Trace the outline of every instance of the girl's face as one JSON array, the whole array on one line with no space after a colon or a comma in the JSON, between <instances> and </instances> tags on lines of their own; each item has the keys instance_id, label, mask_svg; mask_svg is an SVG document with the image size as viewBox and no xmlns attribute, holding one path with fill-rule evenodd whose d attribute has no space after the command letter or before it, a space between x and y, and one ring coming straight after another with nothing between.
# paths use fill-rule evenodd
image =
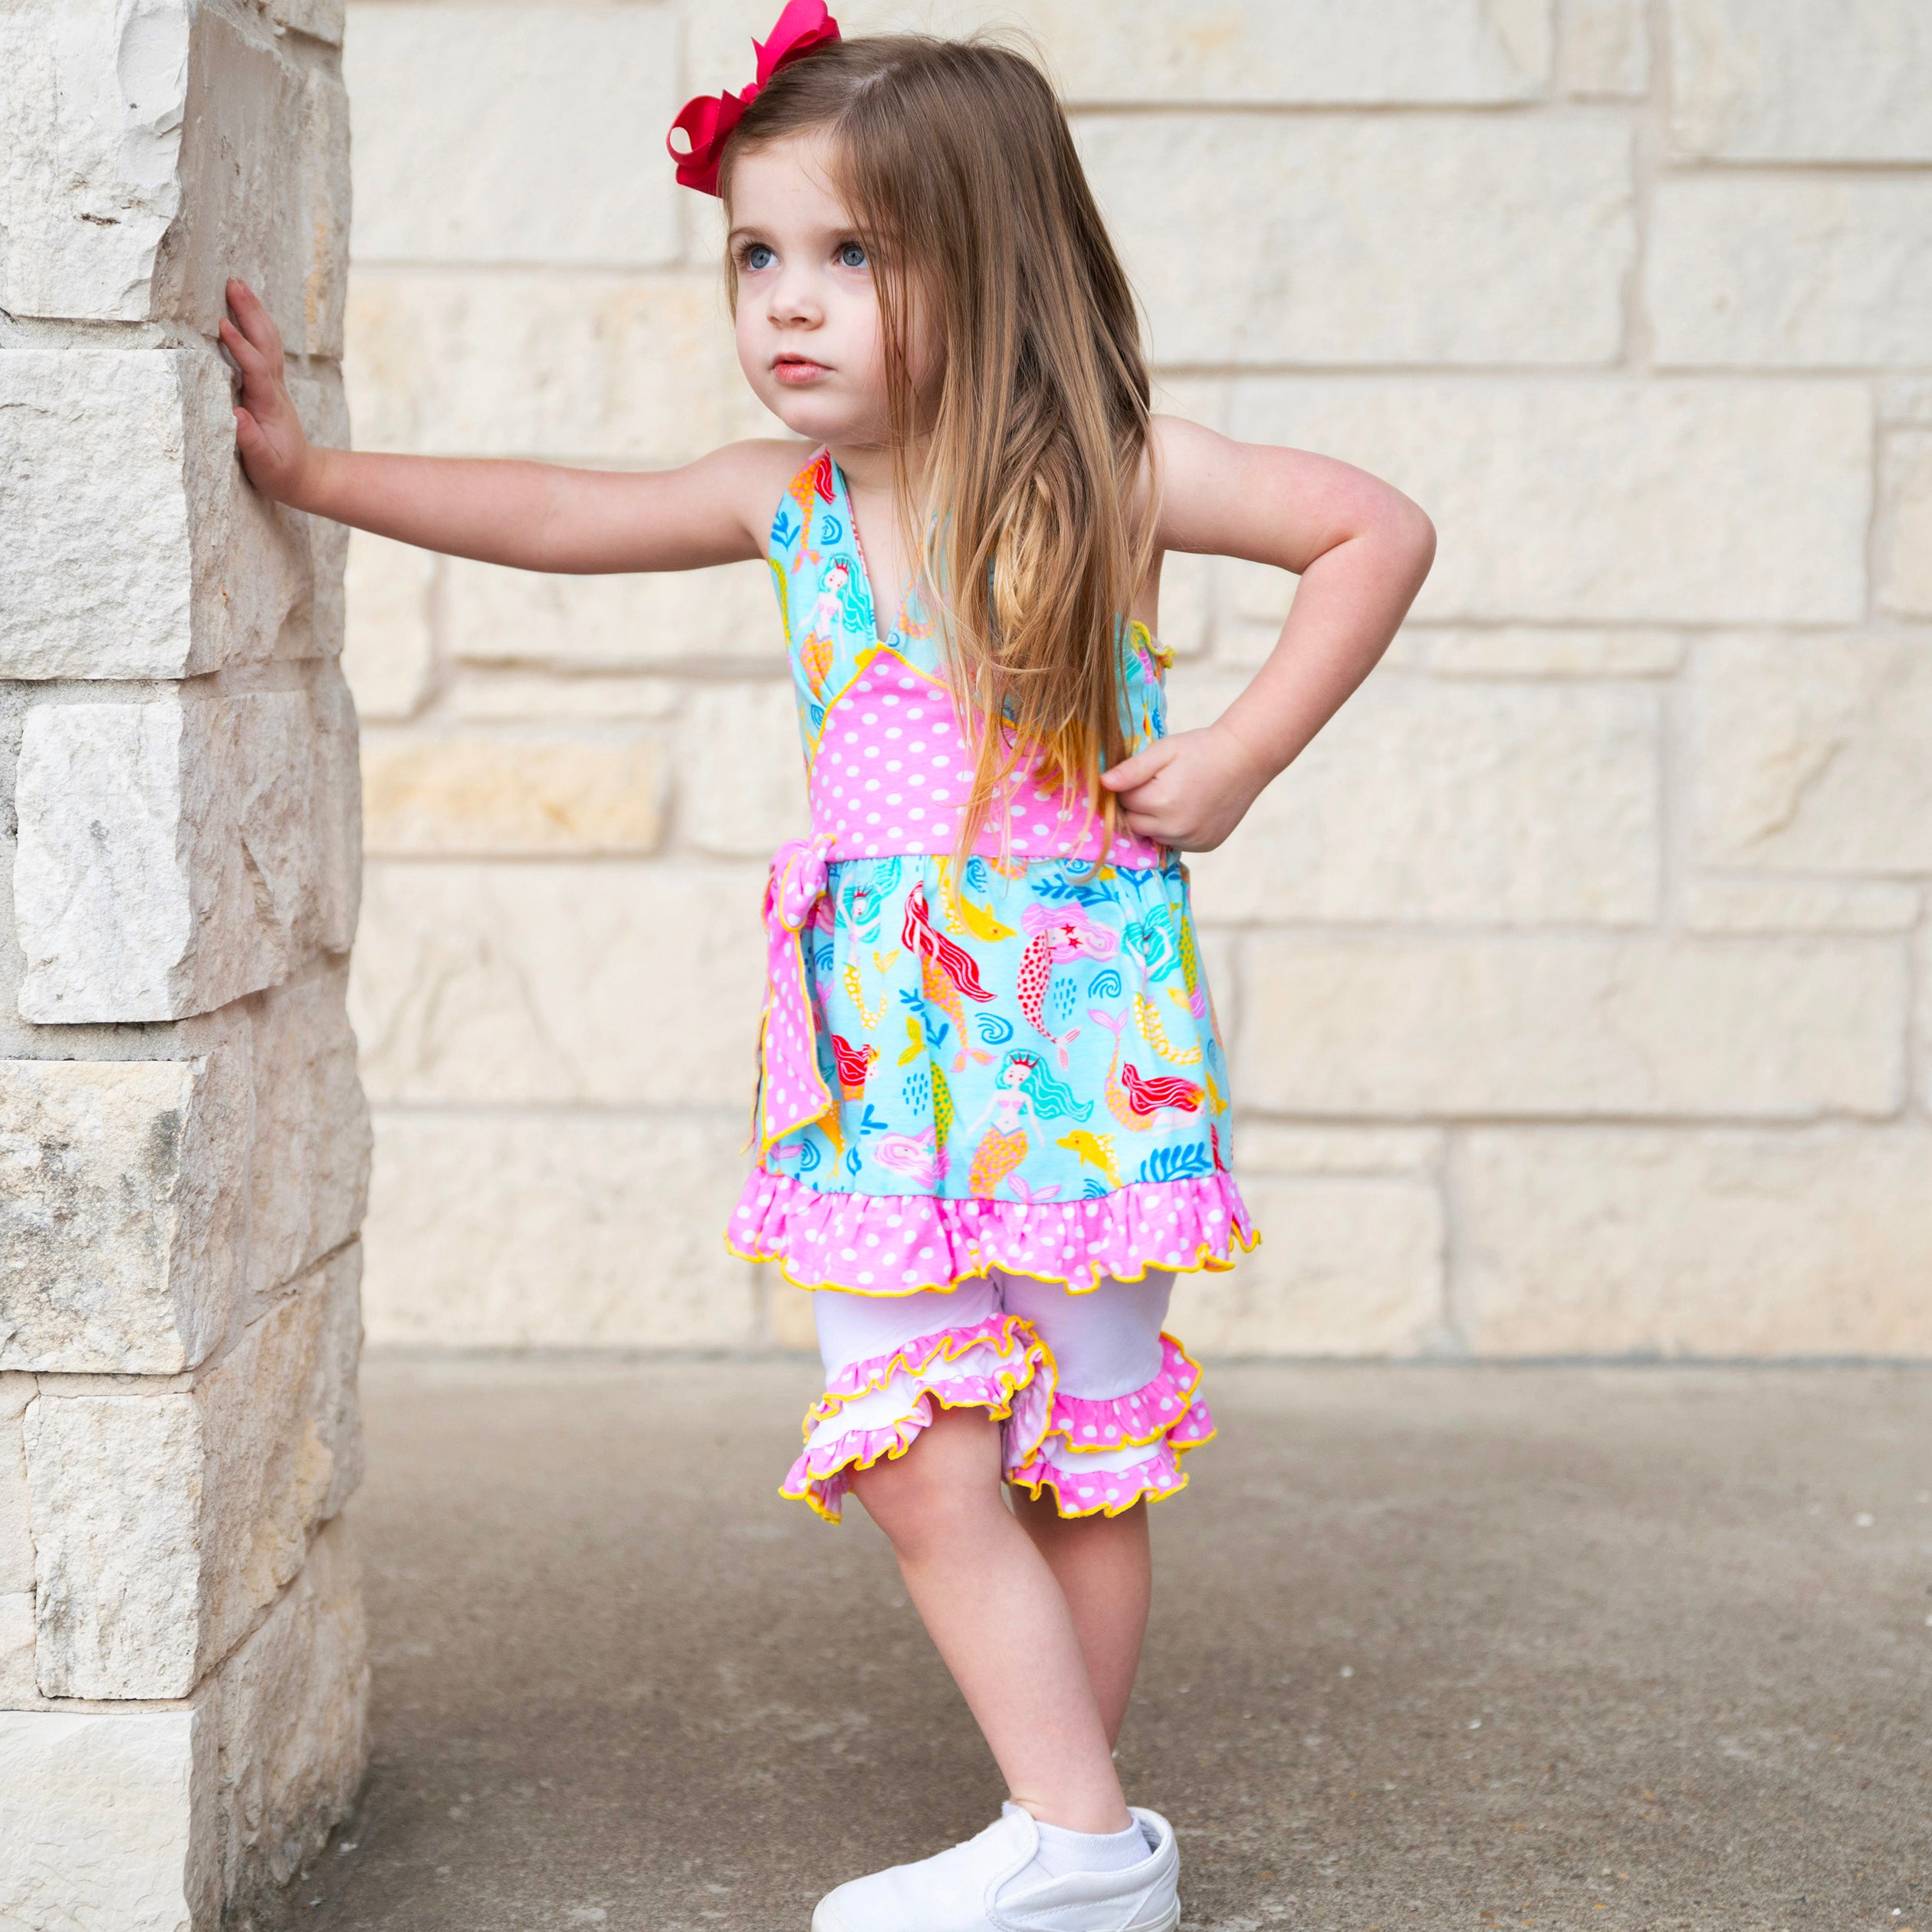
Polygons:
<instances>
[{"instance_id":1,"label":"girl's face","mask_svg":"<svg viewBox=\"0 0 1932 1932\"><path fill-rule=\"evenodd\" d=\"M882 444L889 433L882 332L872 263L831 183L823 136L802 135L747 153L733 161L730 178L731 255L736 291L736 342L741 366L755 394L790 429L810 442L847 445ZM924 392L935 360L915 320L911 360L914 381Z\"/></svg>"}]
</instances>

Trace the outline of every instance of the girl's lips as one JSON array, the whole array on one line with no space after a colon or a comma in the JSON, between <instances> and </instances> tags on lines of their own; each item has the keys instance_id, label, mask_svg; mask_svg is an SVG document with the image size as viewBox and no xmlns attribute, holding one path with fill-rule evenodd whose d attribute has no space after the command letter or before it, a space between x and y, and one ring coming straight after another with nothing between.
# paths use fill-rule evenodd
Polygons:
<instances>
[{"instance_id":1,"label":"girl's lips","mask_svg":"<svg viewBox=\"0 0 1932 1932\"><path fill-rule=\"evenodd\" d=\"M803 385L829 373L826 366L806 358L787 357L775 360L772 372L777 380L788 384Z\"/></svg>"}]
</instances>

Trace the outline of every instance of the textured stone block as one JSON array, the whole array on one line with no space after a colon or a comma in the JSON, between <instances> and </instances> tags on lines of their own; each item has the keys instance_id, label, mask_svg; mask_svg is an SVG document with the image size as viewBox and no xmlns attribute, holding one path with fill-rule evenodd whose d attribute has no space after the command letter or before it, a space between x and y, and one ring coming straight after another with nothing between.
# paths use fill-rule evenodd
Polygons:
<instances>
[{"instance_id":1,"label":"textured stone block","mask_svg":"<svg viewBox=\"0 0 1932 1932\"><path fill-rule=\"evenodd\" d=\"M171 678L214 669L227 662L310 656L318 643L307 605L317 587L318 527L301 514L266 502L250 489L234 457L229 376L212 350L13 350L0 357L0 510L8 536L0 551L0 675L15 678Z\"/></svg>"},{"instance_id":2,"label":"textured stone block","mask_svg":"<svg viewBox=\"0 0 1932 1932\"><path fill-rule=\"evenodd\" d=\"M1478 629L1404 629L1392 644L1384 664L1426 671L1436 676L1477 678L1661 678L1674 675L1684 662L1684 642L1681 633L1646 628L1598 629L1579 628L1546 629L1507 626Z\"/></svg>"},{"instance_id":3,"label":"textured stone block","mask_svg":"<svg viewBox=\"0 0 1932 1932\"><path fill-rule=\"evenodd\" d=\"M252 1305L278 1290L354 1237L366 1207L370 1155L370 1122L357 1071L356 1044L346 1010L347 968L340 962L264 996L252 1016L253 1133L248 1183L251 1203L248 1283Z\"/></svg>"},{"instance_id":4,"label":"textured stone block","mask_svg":"<svg viewBox=\"0 0 1932 1932\"><path fill-rule=\"evenodd\" d=\"M267 11L270 18L289 30L330 44L340 45L344 38L345 0L268 0Z\"/></svg>"},{"instance_id":5,"label":"textured stone block","mask_svg":"<svg viewBox=\"0 0 1932 1932\"><path fill-rule=\"evenodd\" d=\"M1233 1136L1236 1165L1240 1175L1293 1176L1431 1174L1440 1166L1444 1145L1444 1134L1435 1129L1342 1126L1303 1126L1244 1119Z\"/></svg>"},{"instance_id":6,"label":"textured stone block","mask_svg":"<svg viewBox=\"0 0 1932 1932\"><path fill-rule=\"evenodd\" d=\"M151 1713L0 1712L0 1924L34 1932L51 1927L93 1932L179 1932L214 1924L221 1895L221 1837L217 1825L219 1740L213 1713L202 1707Z\"/></svg>"},{"instance_id":7,"label":"textured stone block","mask_svg":"<svg viewBox=\"0 0 1932 1932\"><path fill-rule=\"evenodd\" d=\"M268 34L237 25L242 16L204 5L195 8L180 152L180 217L160 251L152 300L153 310L209 336L224 311L225 280L238 275L257 288L292 350L323 349L320 312L311 316L310 298L331 278L337 324L346 255L348 120L339 80L304 73Z\"/></svg>"},{"instance_id":8,"label":"textured stone block","mask_svg":"<svg viewBox=\"0 0 1932 1932\"><path fill-rule=\"evenodd\" d=\"M783 840L803 835L810 827L797 696L790 679L783 683L715 685L698 687L688 697L678 737L679 828L684 837L702 850L727 855L765 857Z\"/></svg>"},{"instance_id":9,"label":"textured stone block","mask_svg":"<svg viewBox=\"0 0 1932 1932\"><path fill-rule=\"evenodd\" d=\"M350 533L347 526L327 519L304 518L313 565L313 597L306 608L297 613L277 644L277 655L282 656L340 656L345 642L346 613L343 583ZM353 439L340 370L329 363L310 364L313 374L290 377L290 391L308 437L316 443L329 447L347 447Z\"/></svg>"},{"instance_id":10,"label":"textured stone block","mask_svg":"<svg viewBox=\"0 0 1932 1932\"><path fill-rule=\"evenodd\" d=\"M1932 332L1932 179L1786 179L1776 173L1665 176L1656 186L1644 291L1659 365L1836 366L1922 363Z\"/></svg>"},{"instance_id":11,"label":"textured stone block","mask_svg":"<svg viewBox=\"0 0 1932 1932\"><path fill-rule=\"evenodd\" d=\"M380 730L364 738L362 750L365 846L373 854L436 856L642 853L656 849L662 833L665 757L654 735L607 730L571 735Z\"/></svg>"},{"instance_id":12,"label":"textured stone block","mask_svg":"<svg viewBox=\"0 0 1932 1932\"><path fill-rule=\"evenodd\" d=\"M435 671L435 646L430 607L439 564L432 554L363 531L355 531L348 544L345 587L347 620L343 668L359 711L364 718L407 718L419 711L429 695Z\"/></svg>"},{"instance_id":13,"label":"textured stone block","mask_svg":"<svg viewBox=\"0 0 1932 1932\"><path fill-rule=\"evenodd\" d=\"M1889 376L1878 383L1880 420L1889 424L1932 425L1932 379L1909 375Z\"/></svg>"},{"instance_id":14,"label":"textured stone block","mask_svg":"<svg viewBox=\"0 0 1932 1932\"><path fill-rule=\"evenodd\" d=\"M1180 659L1199 657L1208 649L1213 626L1214 560L1204 554L1172 551L1164 554L1159 565L1158 628L1160 640Z\"/></svg>"},{"instance_id":15,"label":"textured stone block","mask_svg":"<svg viewBox=\"0 0 1932 1932\"><path fill-rule=\"evenodd\" d=\"M220 1809L222 1884L230 1914L286 1884L323 1846L330 1828L350 1810L366 1766L369 1667L359 1565L348 1525L337 1520L317 1536L302 1570L263 1625L222 1666L219 1677Z\"/></svg>"},{"instance_id":16,"label":"textured stone block","mask_svg":"<svg viewBox=\"0 0 1932 1932\"><path fill-rule=\"evenodd\" d=\"M169 1374L198 1363L228 1331L247 1234L241 1184L251 1133L246 1043L194 1060L138 1062L15 1061L0 1062L0 1367L48 1372Z\"/></svg>"},{"instance_id":17,"label":"textured stone block","mask_svg":"<svg viewBox=\"0 0 1932 1932\"><path fill-rule=\"evenodd\" d=\"M344 74L358 113L358 188L354 244L357 261L635 267L668 263L679 254L678 188L663 156L662 132L681 105L678 21L672 9L602 5L439 5L389 0L359 6L345 46Z\"/></svg>"},{"instance_id":18,"label":"textured stone block","mask_svg":"<svg viewBox=\"0 0 1932 1932\"><path fill-rule=\"evenodd\" d=\"M343 353L353 199L350 158L350 113L349 97L340 80L324 71L311 70L305 75L302 103L303 209L307 246L302 287L301 342L307 355L339 359ZM325 12L330 0L292 0L312 18ZM334 0L339 20L341 0Z\"/></svg>"},{"instance_id":19,"label":"textured stone block","mask_svg":"<svg viewBox=\"0 0 1932 1932\"><path fill-rule=\"evenodd\" d=\"M257 288L294 349L333 350L310 306L312 294L340 306L347 208L347 124L339 81L301 69L242 9L166 0L116 11L74 0L53 0L0 19L0 308L17 316L111 321L172 320L207 335L222 313L225 278L240 275Z\"/></svg>"},{"instance_id":20,"label":"textured stone block","mask_svg":"<svg viewBox=\"0 0 1932 1932\"><path fill-rule=\"evenodd\" d=\"M1246 1106L1313 1115L1534 1117L1557 1116L1809 1118L1825 1112L1887 1115L1901 1101L1905 975L1898 942L1852 938L1699 941L1628 937L1332 938L1249 934L1240 944L1244 1004L1234 1091Z\"/></svg>"},{"instance_id":21,"label":"textured stone block","mask_svg":"<svg viewBox=\"0 0 1932 1932\"><path fill-rule=\"evenodd\" d=\"M41 1395L27 1411L25 1438L36 1546L37 1678L46 1697L186 1697L210 1667L232 1649L301 1567L309 1533L343 1500L360 1470L360 1434L354 1403L360 1254L350 1248L256 1322L191 1390L120 1395Z\"/></svg>"},{"instance_id":22,"label":"textured stone block","mask_svg":"<svg viewBox=\"0 0 1932 1932\"><path fill-rule=\"evenodd\" d=\"M451 277L376 270L359 274L350 297L346 373L360 446L448 454L607 458L662 465L688 462L734 438L785 433L751 393L738 367L720 274L713 270L625 277L593 274L498 271Z\"/></svg>"},{"instance_id":23,"label":"textured stone block","mask_svg":"<svg viewBox=\"0 0 1932 1932\"><path fill-rule=\"evenodd\" d=\"M33 1589L34 1559L24 1446L24 1412L37 1392L34 1378L25 1374L0 1374L0 1599L8 1599Z\"/></svg>"},{"instance_id":24,"label":"textured stone block","mask_svg":"<svg viewBox=\"0 0 1932 1932\"><path fill-rule=\"evenodd\" d=\"M1636 923L1655 917L1661 866L1661 722L1654 693L1628 688L1451 685L1386 672L1371 679L1296 763L1267 790L1222 848L1190 857L1203 917L1236 920ZM1240 691L1238 682L1180 672L1172 678L1176 728L1209 723Z\"/></svg>"},{"instance_id":25,"label":"textured stone block","mask_svg":"<svg viewBox=\"0 0 1932 1932\"><path fill-rule=\"evenodd\" d=\"M159 245L181 208L179 163L188 75L192 6L164 4L125 13L71 3L9 10L0 27L0 308L15 314L143 319L149 310Z\"/></svg>"},{"instance_id":26,"label":"textured stone block","mask_svg":"<svg viewBox=\"0 0 1932 1932\"><path fill-rule=\"evenodd\" d=\"M362 1047L363 1075L373 1099L420 1102L534 1101L742 1108L750 1104L757 1020L764 1001L760 916L765 872L754 866L555 862L540 867L432 863L372 864L352 977L351 1010Z\"/></svg>"},{"instance_id":27,"label":"textured stone block","mask_svg":"<svg viewBox=\"0 0 1932 1932\"><path fill-rule=\"evenodd\" d=\"M1894 872L1932 868L1932 639L1879 635L1843 637L1717 636L1700 642L1691 673L1692 753L1698 852L1708 863L1814 871Z\"/></svg>"},{"instance_id":28,"label":"textured stone block","mask_svg":"<svg viewBox=\"0 0 1932 1932\"><path fill-rule=\"evenodd\" d=\"M1796 386L1751 381L1324 380L1248 378L1234 385L1229 416L1240 436L1317 449L1359 464L1404 488L1431 514L1441 536L1437 561L1414 614L1428 623L1513 619L1538 623L1835 622L1863 616L1872 435L1870 399L1861 384L1825 380Z\"/></svg>"},{"instance_id":29,"label":"textured stone block","mask_svg":"<svg viewBox=\"0 0 1932 1932\"><path fill-rule=\"evenodd\" d=\"M1171 0L1128 0L1109 10L1104 32L1084 0L1024 0L1002 9L1000 18L1020 25L1044 48L1058 82L1073 100L1269 104L1487 103L1526 99L1541 91L1552 61L1551 25L1547 0L1383 0L1372 11L1349 0L1300 0L1291 8L1272 0L1234 0L1209 10ZM749 69L748 41L770 25L764 0L711 0L690 18L694 87L741 87ZM904 28L964 34L988 25L981 0L850 0L840 18L847 33Z\"/></svg>"},{"instance_id":30,"label":"textured stone block","mask_svg":"<svg viewBox=\"0 0 1932 1932\"><path fill-rule=\"evenodd\" d=\"M1896 429L1886 437L1882 454L1878 524L1875 537L1877 600L1883 609L1909 616L1932 617L1932 432Z\"/></svg>"},{"instance_id":31,"label":"textured stone block","mask_svg":"<svg viewBox=\"0 0 1932 1932\"><path fill-rule=\"evenodd\" d=\"M655 1116L410 1112L379 1114L376 1171L368 1223L367 1324L376 1344L446 1347L608 1347L747 1346L752 1340L754 1269L729 1254L721 1237L750 1163L741 1116L682 1112Z\"/></svg>"},{"instance_id":32,"label":"textured stone block","mask_svg":"<svg viewBox=\"0 0 1932 1932\"><path fill-rule=\"evenodd\" d=\"M1561 82L1566 92L1587 97L1636 97L1644 94L1649 78L1649 48L1644 0L1562 0Z\"/></svg>"},{"instance_id":33,"label":"textured stone block","mask_svg":"<svg viewBox=\"0 0 1932 1932\"><path fill-rule=\"evenodd\" d=\"M508 669L467 669L455 682L449 693L449 710L462 721L501 723L557 719L663 722L676 716L684 691L673 678L619 674L557 675Z\"/></svg>"},{"instance_id":34,"label":"textured stone block","mask_svg":"<svg viewBox=\"0 0 1932 1932\"><path fill-rule=\"evenodd\" d=\"M34 1598L31 1591L0 1593L0 1711L24 1709L39 1702L34 1673L35 1628Z\"/></svg>"},{"instance_id":35,"label":"textured stone block","mask_svg":"<svg viewBox=\"0 0 1932 1932\"><path fill-rule=\"evenodd\" d=\"M255 691L224 698L199 686L133 703L41 705L27 718L18 769L19 843L15 879L15 923L27 968L19 998L22 1017L38 1022L156 1020L208 1010L283 978L315 950L346 951L353 930L358 813L354 715L340 677L331 668L309 688Z\"/></svg>"},{"instance_id":36,"label":"textured stone block","mask_svg":"<svg viewBox=\"0 0 1932 1932\"><path fill-rule=\"evenodd\" d=\"M1932 1116L1932 927L1921 926L1915 951L1917 994L1914 1017L1917 1063L1911 1070L1918 1114Z\"/></svg>"},{"instance_id":37,"label":"textured stone block","mask_svg":"<svg viewBox=\"0 0 1932 1932\"><path fill-rule=\"evenodd\" d=\"M37 1681L46 1697L186 1697L199 1681L201 1491L205 1452L194 1397L182 1393L41 1398L27 1412L25 1436L31 1506L42 1527L37 1547Z\"/></svg>"},{"instance_id":38,"label":"textured stone block","mask_svg":"<svg viewBox=\"0 0 1932 1932\"><path fill-rule=\"evenodd\" d=\"M1192 1352L1236 1355L1411 1355L1434 1342L1442 1315L1444 1233L1438 1193L1431 1181L1379 1178L1291 1180L1270 1175L1244 1179L1242 1190L1263 1236L1261 1245L1228 1273L1185 1275L1177 1280L1170 1324Z\"/></svg>"},{"instance_id":39,"label":"textured stone block","mask_svg":"<svg viewBox=\"0 0 1932 1932\"><path fill-rule=\"evenodd\" d=\"M1129 269L1148 301L1154 357L1166 363L1608 363L1616 357L1623 332L1621 288L1635 255L1631 135L1613 120L1440 117L1311 117L1205 114L1083 116L1079 137L1096 189ZM1229 192L1239 182L1267 184L1266 194Z\"/></svg>"},{"instance_id":40,"label":"textured stone block","mask_svg":"<svg viewBox=\"0 0 1932 1932\"><path fill-rule=\"evenodd\" d=\"M1807 932L1845 933L1907 932L1917 924L1921 910L1920 892L1915 886L1887 882L1701 877L1685 880L1681 891L1680 919L1687 930L1710 932Z\"/></svg>"},{"instance_id":41,"label":"textured stone block","mask_svg":"<svg viewBox=\"0 0 1932 1932\"><path fill-rule=\"evenodd\" d=\"M449 565L445 602L446 649L452 659L475 665L542 665L559 671L614 670L641 666L754 665L777 671L784 662L785 635L766 565L750 563L685 573L580 577L544 576L456 560Z\"/></svg>"},{"instance_id":42,"label":"textured stone block","mask_svg":"<svg viewBox=\"0 0 1932 1932\"><path fill-rule=\"evenodd\" d=\"M1865 0L1858 5L1827 6L1812 0L1668 0L1673 137L1690 153L1723 159L1917 161L1932 159L1932 93L1924 80L1932 64L1932 15L1914 0Z\"/></svg>"},{"instance_id":43,"label":"textured stone block","mask_svg":"<svg viewBox=\"0 0 1932 1932\"><path fill-rule=\"evenodd\" d=\"M1457 1301L1472 1349L1487 1354L1639 1353L1759 1355L1932 1354L1932 1135L1920 1130L1833 1128L1797 1133L1548 1129L1533 1133L1482 1129L1465 1137L1457 1166L1463 1234Z\"/></svg>"}]
</instances>

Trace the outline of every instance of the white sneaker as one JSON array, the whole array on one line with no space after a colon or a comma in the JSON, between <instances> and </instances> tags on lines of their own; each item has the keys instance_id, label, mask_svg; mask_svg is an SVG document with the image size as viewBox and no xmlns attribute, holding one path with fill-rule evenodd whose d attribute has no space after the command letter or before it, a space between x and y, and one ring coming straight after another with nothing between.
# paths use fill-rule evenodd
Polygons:
<instances>
[{"instance_id":1,"label":"white sneaker","mask_svg":"<svg viewBox=\"0 0 1932 1932\"><path fill-rule=\"evenodd\" d=\"M1174 1830L1167 1820L1150 1810L1129 1808L1155 1847L1145 1861L1124 1870L1074 1874L1040 1883L1019 1880L1038 1848L1036 1821L1022 1808L1008 1801L999 1820L971 1839L928 1859L893 1868L841 1885L820 1901L812 1919L813 1932L1175 1932L1181 1918L1177 1894L1178 1858Z\"/></svg>"}]
</instances>

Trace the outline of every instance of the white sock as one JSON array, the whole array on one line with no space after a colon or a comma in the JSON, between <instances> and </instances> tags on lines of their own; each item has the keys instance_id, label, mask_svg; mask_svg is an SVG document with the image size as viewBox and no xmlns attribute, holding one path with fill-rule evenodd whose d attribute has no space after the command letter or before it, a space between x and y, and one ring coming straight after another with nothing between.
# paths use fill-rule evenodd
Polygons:
<instances>
[{"instance_id":1,"label":"white sock","mask_svg":"<svg viewBox=\"0 0 1932 1932\"><path fill-rule=\"evenodd\" d=\"M1123 1870L1140 1864L1148 1857L1150 1848L1137 1822L1117 1833L1089 1834L1071 1831L1037 1821L1039 1845L1026 1875L1051 1880L1077 1873Z\"/></svg>"}]
</instances>

